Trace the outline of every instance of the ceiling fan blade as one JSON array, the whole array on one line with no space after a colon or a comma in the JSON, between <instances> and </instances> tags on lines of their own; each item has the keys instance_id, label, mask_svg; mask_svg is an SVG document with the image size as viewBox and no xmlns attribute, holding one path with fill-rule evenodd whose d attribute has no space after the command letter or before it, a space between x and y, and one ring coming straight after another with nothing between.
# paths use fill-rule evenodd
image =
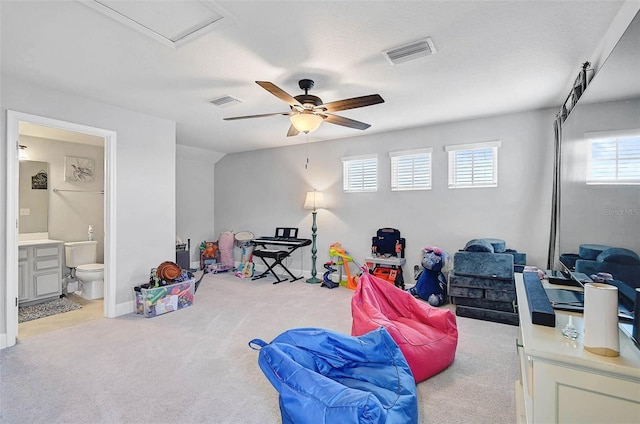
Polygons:
<instances>
[{"instance_id":1,"label":"ceiling fan blade","mask_svg":"<svg viewBox=\"0 0 640 424\"><path fill-rule=\"evenodd\" d=\"M336 101L317 106L317 108L322 109L326 109L327 112L332 112L356 108L369 106L385 102L379 94L373 94L375 95L370 95L358 97Z\"/></svg>"},{"instance_id":2,"label":"ceiling fan blade","mask_svg":"<svg viewBox=\"0 0 640 424\"><path fill-rule=\"evenodd\" d=\"M241 116L233 117L223 118L223 120L236 120L243 119L256 118L272 116L281 115L287 116L291 113L287 112L283 112L279 113L275 113L261 114L255 115Z\"/></svg>"},{"instance_id":3,"label":"ceiling fan blade","mask_svg":"<svg viewBox=\"0 0 640 424\"><path fill-rule=\"evenodd\" d=\"M292 125L291 124L287 133L287 137L299 135L299 131Z\"/></svg>"},{"instance_id":4,"label":"ceiling fan blade","mask_svg":"<svg viewBox=\"0 0 640 424\"><path fill-rule=\"evenodd\" d=\"M264 81L256 81L256 83L269 92L285 102L291 106L302 106L300 102L290 95L283 90L278 87L274 84L270 82Z\"/></svg>"},{"instance_id":5,"label":"ceiling fan blade","mask_svg":"<svg viewBox=\"0 0 640 424\"><path fill-rule=\"evenodd\" d=\"M330 123L343 126L361 130L364 130L370 127L372 125L358 121L340 116L331 114L321 115L325 117L324 121Z\"/></svg>"}]
</instances>

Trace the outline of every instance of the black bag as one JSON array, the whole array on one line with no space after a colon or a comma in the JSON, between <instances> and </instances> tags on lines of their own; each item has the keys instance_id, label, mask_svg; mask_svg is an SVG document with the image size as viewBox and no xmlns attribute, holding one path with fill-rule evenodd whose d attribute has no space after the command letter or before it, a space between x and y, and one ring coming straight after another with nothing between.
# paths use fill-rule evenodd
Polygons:
<instances>
[{"instance_id":1,"label":"black bag","mask_svg":"<svg viewBox=\"0 0 640 424\"><path fill-rule=\"evenodd\" d=\"M400 236L400 231L393 228L382 228L377 231L377 235L372 238L372 254L375 256L383 256L387 255L396 257L397 255L396 244L400 245L400 257L404 258L405 239Z\"/></svg>"}]
</instances>

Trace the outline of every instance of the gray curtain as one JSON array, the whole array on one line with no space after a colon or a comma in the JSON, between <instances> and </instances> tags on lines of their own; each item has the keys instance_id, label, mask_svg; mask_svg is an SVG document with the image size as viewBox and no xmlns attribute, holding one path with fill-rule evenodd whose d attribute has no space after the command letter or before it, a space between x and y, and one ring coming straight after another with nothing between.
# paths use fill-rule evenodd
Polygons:
<instances>
[{"instance_id":1,"label":"gray curtain","mask_svg":"<svg viewBox=\"0 0 640 424\"><path fill-rule=\"evenodd\" d=\"M553 181L550 230L547 263L547 269L554 269L557 254L556 250L558 246L558 231L560 220L561 181L561 154L562 132L562 124L563 120L561 115L558 115L554 123L554 168Z\"/></svg>"}]
</instances>

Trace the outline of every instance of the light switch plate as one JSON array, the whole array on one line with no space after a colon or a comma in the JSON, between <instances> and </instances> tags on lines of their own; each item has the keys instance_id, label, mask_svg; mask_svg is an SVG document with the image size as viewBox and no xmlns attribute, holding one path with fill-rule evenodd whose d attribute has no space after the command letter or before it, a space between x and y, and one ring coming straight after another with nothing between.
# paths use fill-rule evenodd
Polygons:
<instances>
[{"instance_id":1,"label":"light switch plate","mask_svg":"<svg viewBox=\"0 0 640 424\"><path fill-rule=\"evenodd\" d=\"M30 209L28 208L20 208L20 216L29 216L30 214Z\"/></svg>"}]
</instances>

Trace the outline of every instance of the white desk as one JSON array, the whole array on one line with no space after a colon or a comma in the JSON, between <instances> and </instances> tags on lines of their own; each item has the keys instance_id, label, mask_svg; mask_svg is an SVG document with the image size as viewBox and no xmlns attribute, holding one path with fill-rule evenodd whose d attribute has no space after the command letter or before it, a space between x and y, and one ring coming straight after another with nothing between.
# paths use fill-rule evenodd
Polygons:
<instances>
[{"instance_id":1,"label":"white desk","mask_svg":"<svg viewBox=\"0 0 640 424\"><path fill-rule=\"evenodd\" d=\"M515 383L518 422L523 423L636 423L640 422L640 351L624 333L620 333L620 357L604 357L586 351L583 347L583 315L555 310L556 328L532 324L522 274L516 273L515 278L520 324L519 339L517 343L521 369L520 380ZM570 315L573 315L573 323L580 335L575 341L563 337L561 331L567 323ZM551 285L555 288L569 288L564 286Z\"/></svg>"}]
</instances>

